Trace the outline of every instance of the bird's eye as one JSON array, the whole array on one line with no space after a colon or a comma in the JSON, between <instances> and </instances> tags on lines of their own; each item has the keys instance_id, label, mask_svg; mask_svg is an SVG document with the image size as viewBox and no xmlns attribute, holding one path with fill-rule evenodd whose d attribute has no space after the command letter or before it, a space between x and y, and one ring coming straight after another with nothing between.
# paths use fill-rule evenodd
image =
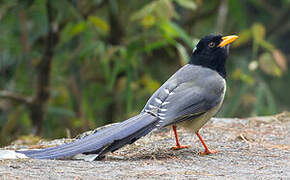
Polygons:
<instances>
[{"instance_id":1,"label":"bird's eye","mask_svg":"<svg viewBox=\"0 0 290 180\"><path fill-rule=\"evenodd\" d=\"M211 48L213 48L215 45L215 43L213 42L211 42L207 45Z\"/></svg>"}]
</instances>

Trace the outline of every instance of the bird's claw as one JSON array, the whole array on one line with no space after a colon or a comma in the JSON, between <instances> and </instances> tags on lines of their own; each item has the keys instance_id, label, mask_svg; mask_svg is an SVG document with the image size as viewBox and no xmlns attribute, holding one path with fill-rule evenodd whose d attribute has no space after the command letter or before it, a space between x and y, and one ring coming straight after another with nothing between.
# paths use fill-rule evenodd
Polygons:
<instances>
[{"instance_id":1,"label":"bird's claw","mask_svg":"<svg viewBox=\"0 0 290 180\"><path fill-rule=\"evenodd\" d=\"M208 151L204 150L206 151L200 152L200 155L205 155L214 154L218 152L218 150L206 150Z\"/></svg>"},{"instance_id":2,"label":"bird's claw","mask_svg":"<svg viewBox=\"0 0 290 180\"><path fill-rule=\"evenodd\" d=\"M185 149L191 147L188 145L177 145L171 148L172 150L176 150Z\"/></svg>"}]
</instances>

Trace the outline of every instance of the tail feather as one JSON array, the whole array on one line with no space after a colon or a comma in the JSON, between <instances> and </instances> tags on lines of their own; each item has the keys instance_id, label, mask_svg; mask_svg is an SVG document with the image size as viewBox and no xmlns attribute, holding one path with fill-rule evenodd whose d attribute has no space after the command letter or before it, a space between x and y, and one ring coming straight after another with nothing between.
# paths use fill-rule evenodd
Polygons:
<instances>
[{"instance_id":1,"label":"tail feather","mask_svg":"<svg viewBox=\"0 0 290 180\"><path fill-rule=\"evenodd\" d=\"M24 154L29 157L39 159L58 159L70 157L81 153L90 154L94 153L100 156L105 154L105 153L114 151L126 145L134 142L141 137L147 134L155 128L158 122L158 118L147 113L142 113L138 115L127 120L104 129L83 138L77 140L71 143L66 144L50 148L39 150L17 151L20 153Z\"/></svg>"},{"instance_id":2,"label":"tail feather","mask_svg":"<svg viewBox=\"0 0 290 180\"><path fill-rule=\"evenodd\" d=\"M125 138L116 140L109 146L108 147L103 149L99 154L100 157L108 152L113 152L117 150L127 144L131 144L135 142L137 140L143 136L144 136L153 130L156 126L151 124L148 125L142 129Z\"/></svg>"}]
</instances>

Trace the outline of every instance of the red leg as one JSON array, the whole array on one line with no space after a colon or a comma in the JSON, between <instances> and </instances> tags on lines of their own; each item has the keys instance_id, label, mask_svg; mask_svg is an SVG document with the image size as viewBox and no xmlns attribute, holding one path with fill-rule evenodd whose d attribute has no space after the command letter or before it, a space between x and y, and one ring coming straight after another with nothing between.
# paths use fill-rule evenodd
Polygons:
<instances>
[{"instance_id":1,"label":"red leg","mask_svg":"<svg viewBox=\"0 0 290 180\"><path fill-rule=\"evenodd\" d=\"M180 145L178 138L177 130L176 129L176 125L174 125L172 126L174 133L176 142L176 146L172 147L172 149L177 150L187 148L191 147L188 145L183 145L185 146Z\"/></svg>"},{"instance_id":2,"label":"red leg","mask_svg":"<svg viewBox=\"0 0 290 180\"><path fill-rule=\"evenodd\" d=\"M200 153L202 154L203 155L213 154L219 152L216 150L209 150L205 143L198 132L196 132L196 134L203 145L205 149L205 151Z\"/></svg>"}]
</instances>

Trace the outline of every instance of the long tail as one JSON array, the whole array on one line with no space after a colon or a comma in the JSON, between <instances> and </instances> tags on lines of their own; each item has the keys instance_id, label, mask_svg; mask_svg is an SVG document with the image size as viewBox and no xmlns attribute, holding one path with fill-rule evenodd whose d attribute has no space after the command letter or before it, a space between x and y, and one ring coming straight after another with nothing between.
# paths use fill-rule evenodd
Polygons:
<instances>
[{"instance_id":1,"label":"long tail","mask_svg":"<svg viewBox=\"0 0 290 180\"><path fill-rule=\"evenodd\" d=\"M71 157L77 154L85 153L86 154L97 154L99 158L108 152L112 152L124 146L124 145L133 143L141 137L147 134L155 128L156 128L159 120L158 118L147 113L142 113L140 114L120 123L111 126L103 129L85 137L74 141L70 143L50 148L38 150L18 151L18 153L22 153L29 157L37 159L61 159Z\"/></svg>"}]
</instances>

